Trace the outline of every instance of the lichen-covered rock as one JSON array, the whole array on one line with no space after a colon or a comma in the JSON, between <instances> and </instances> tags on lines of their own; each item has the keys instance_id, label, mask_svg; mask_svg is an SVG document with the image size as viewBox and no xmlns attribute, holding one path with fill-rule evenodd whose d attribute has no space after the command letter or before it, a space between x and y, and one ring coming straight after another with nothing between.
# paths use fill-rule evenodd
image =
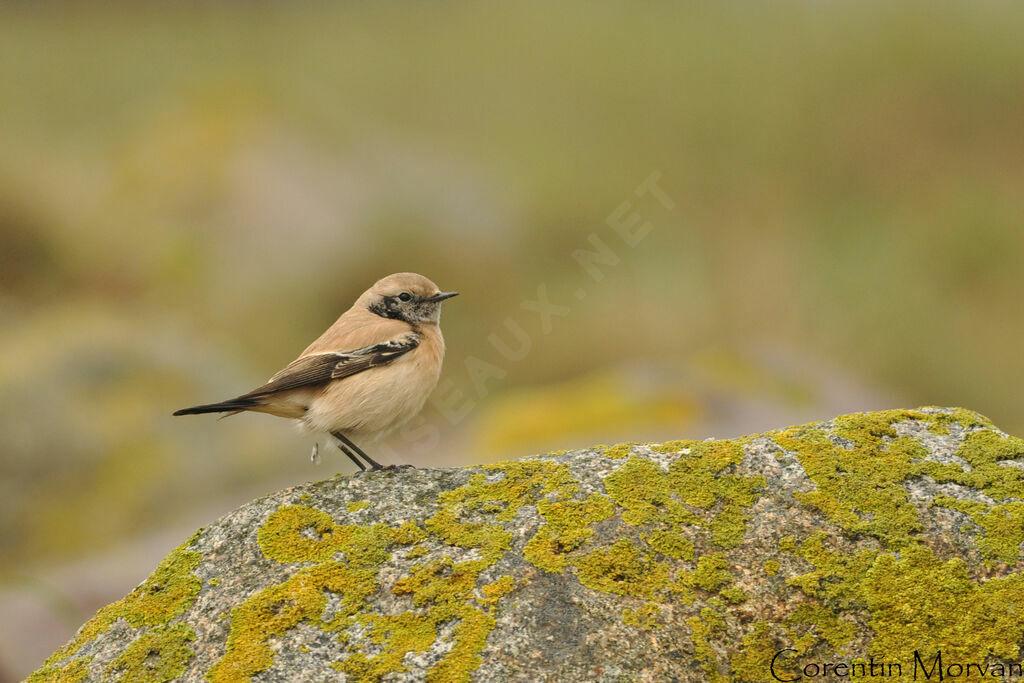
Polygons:
<instances>
[{"instance_id":1,"label":"lichen-covered rock","mask_svg":"<svg viewBox=\"0 0 1024 683\"><path fill-rule=\"evenodd\" d=\"M238 681L408 680L457 681L773 680L795 680L796 675L866 675L867 667L900 666L908 677L917 666L1017 674L1024 630L1024 441L1005 435L984 418L966 410L929 408L860 414L740 439L597 447L483 467L448 470L397 470L344 476L283 491L246 505L202 530L170 554L150 578L122 600L102 609L29 680Z\"/></svg>"}]
</instances>

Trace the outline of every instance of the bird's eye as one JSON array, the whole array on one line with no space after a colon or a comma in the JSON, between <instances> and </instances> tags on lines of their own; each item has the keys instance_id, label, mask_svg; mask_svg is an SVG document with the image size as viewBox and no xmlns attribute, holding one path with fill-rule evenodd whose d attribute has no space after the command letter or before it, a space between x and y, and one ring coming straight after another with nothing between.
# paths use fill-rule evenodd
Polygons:
<instances>
[{"instance_id":1,"label":"bird's eye","mask_svg":"<svg viewBox=\"0 0 1024 683\"><path fill-rule=\"evenodd\" d=\"M412 296L407 292L403 292L397 297L403 302L407 302L411 300Z\"/></svg>"}]
</instances>

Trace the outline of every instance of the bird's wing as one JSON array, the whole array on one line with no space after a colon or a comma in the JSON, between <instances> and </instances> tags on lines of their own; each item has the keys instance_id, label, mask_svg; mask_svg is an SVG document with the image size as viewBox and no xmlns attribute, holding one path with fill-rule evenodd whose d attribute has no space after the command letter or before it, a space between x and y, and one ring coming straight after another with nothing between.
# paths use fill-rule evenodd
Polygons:
<instances>
[{"instance_id":1,"label":"bird's wing","mask_svg":"<svg viewBox=\"0 0 1024 683\"><path fill-rule=\"evenodd\" d=\"M414 349L420 344L420 335L411 332L397 338L348 351L338 351L312 354L301 357L277 373L265 384L238 398L257 398L279 392L291 390L345 378L375 367L385 365Z\"/></svg>"},{"instance_id":2,"label":"bird's wing","mask_svg":"<svg viewBox=\"0 0 1024 683\"><path fill-rule=\"evenodd\" d=\"M409 323L394 319L383 318L365 309L353 308L347 311L316 340L303 351L299 358L318 353L337 352L371 346L382 341L396 339L416 331Z\"/></svg>"}]
</instances>

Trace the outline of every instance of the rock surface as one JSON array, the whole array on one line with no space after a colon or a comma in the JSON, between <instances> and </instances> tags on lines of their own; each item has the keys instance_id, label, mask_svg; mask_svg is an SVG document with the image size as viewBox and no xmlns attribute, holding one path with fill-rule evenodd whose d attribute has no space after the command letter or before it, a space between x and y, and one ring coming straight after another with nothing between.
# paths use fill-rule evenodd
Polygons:
<instances>
[{"instance_id":1,"label":"rock surface","mask_svg":"<svg viewBox=\"0 0 1024 683\"><path fill-rule=\"evenodd\" d=\"M150 578L129 595L103 609L28 680L229 681L414 680L458 681L772 680L772 659L778 678L814 677L827 662L833 675L868 675L866 667L899 665L908 678L917 662L944 667L987 667L988 675L1018 673L1024 629L1024 441L1005 435L984 418L966 410L929 408L865 413L733 440L596 447L488 466L445 470L399 470L343 476L290 489L247 504L200 531L169 555Z\"/></svg>"}]
</instances>

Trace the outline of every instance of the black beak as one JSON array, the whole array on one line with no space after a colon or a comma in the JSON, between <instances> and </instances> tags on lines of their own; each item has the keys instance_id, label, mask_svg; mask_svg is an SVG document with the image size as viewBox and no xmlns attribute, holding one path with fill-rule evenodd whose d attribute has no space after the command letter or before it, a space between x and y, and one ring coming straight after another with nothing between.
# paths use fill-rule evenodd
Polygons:
<instances>
[{"instance_id":1,"label":"black beak","mask_svg":"<svg viewBox=\"0 0 1024 683\"><path fill-rule=\"evenodd\" d=\"M438 302L457 296L460 292L453 291L451 292L441 292L426 300L432 302Z\"/></svg>"}]
</instances>

